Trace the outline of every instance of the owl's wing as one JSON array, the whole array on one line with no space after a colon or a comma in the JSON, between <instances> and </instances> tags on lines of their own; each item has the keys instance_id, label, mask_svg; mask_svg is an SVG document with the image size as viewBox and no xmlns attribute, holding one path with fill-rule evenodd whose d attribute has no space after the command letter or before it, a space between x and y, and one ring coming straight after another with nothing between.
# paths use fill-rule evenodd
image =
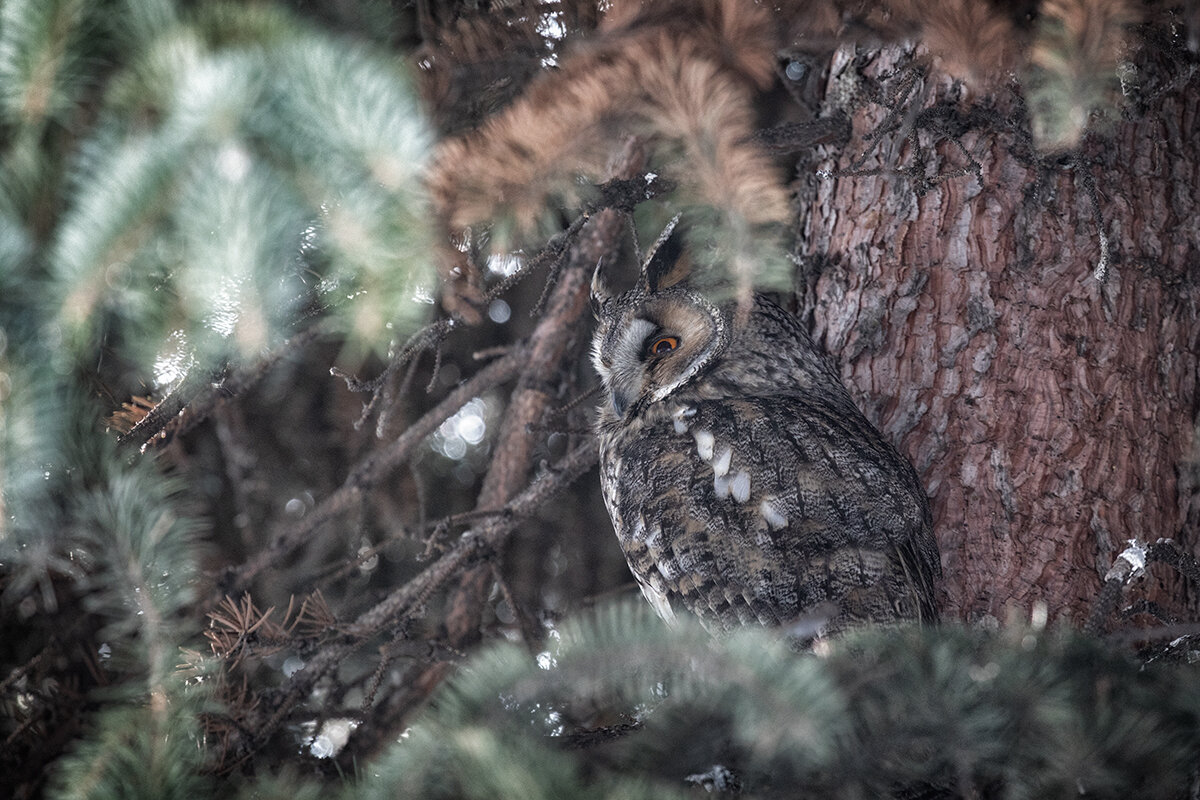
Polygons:
<instances>
[{"instance_id":1,"label":"owl's wing","mask_svg":"<svg viewBox=\"0 0 1200 800\"><path fill-rule=\"evenodd\" d=\"M619 536L644 592L664 602L677 599L704 619L724 629L739 623L789 624L831 602L832 630L853 622L934 618L933 583L940 570L924 493L912 468L852 406L791 395L698 401L676 407L660 424L649 424L625 446L611 499L623 522Z\"/></svg>"}]
</instances>

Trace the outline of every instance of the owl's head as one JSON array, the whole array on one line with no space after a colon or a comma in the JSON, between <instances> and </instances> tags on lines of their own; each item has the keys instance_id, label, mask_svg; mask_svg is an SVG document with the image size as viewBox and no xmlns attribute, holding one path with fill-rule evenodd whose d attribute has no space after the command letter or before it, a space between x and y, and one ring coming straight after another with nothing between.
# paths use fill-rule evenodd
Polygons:
<instances>
[{"instance_id":1,"label":"owl's head","mask_svg":"<svg viewBox=\"0 0 1200 800\"><path fill-rule=\"evenodd\" d=\"M678 237L672 235L674 221L658 241L646 260L637 286L621 294L611 295L604 285L600 268L593 279L592 298L599 324L593 342L593 363L602 380L612 413L620 420L629 411L666 398L699 377L729 347L730 321L721 309L697 293L679 284L671 285L681 248Z\"/></svg>"}]
</instances>

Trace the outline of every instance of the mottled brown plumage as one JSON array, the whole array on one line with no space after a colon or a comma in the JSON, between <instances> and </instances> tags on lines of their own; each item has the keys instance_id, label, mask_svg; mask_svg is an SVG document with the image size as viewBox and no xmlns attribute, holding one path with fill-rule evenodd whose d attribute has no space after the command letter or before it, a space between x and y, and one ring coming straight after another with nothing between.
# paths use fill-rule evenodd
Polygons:
<instances>
[{"instance_id":1,"label":"mottled brown plumage","mask_svg":"<svg viewBox=\"0 0 1200 800\"><path fill-rule=\"evenodd\" d=\"M599 299L600 324L594 343L594 361L607 393L598 420L604 498L622 547L645 596L665 619L686 607L714 631L740 624L785 625L824 616L828 634L856 623L936 619L933 586L941 571L926 497L913 468L859 412L829 359L817 348L795 318L763 296L756 297L747 320L737 326L735 309L718 307L683 286L655 290L651 280L619 296Z\"/></svg>"}]
</instances>

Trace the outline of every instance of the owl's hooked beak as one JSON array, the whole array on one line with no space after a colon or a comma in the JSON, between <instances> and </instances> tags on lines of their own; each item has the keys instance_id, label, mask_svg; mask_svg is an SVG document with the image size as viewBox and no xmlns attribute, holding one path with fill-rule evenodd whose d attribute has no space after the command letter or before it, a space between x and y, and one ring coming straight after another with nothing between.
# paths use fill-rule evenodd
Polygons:
<instances>
[{"instance_id":1,"label":"owl's hooked beak","mask_svg":"<svg viewBox=\"0 0 1200 800\"><path fill-rule=\"evenodd\" d=\"M602 380L603 388L609 399L613 411L617 419L622 419L629 407L634 396L634 390L630 383L628 376L623 375L620 370L613 371L611 363L606 364L597 354L593 361Z\"/></svg>"},{"instance_id":2,"label":"owl's hooked beak","mask_svg":"<svg viewBox=\"0 0 1200 800\"><path fill-rule=\"evenodd\" d=\"M623 393L614 390L611 394L611 399L614 413L618 419L622 419L630 404L631 398Z\"/></svg>"}]
</instances>

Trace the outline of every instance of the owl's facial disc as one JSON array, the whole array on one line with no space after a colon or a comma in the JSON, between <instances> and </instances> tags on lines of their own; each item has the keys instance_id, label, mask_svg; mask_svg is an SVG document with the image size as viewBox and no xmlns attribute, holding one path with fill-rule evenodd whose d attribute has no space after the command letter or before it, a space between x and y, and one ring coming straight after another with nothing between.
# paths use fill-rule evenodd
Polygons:
<instances>
[{"instance_id":1,"label":"owl's facial disc","mask_svg":"<svg viewBox=\"0 0 1200 800\"><path fill-rule=\"evenodd\" d=\"M625 313L608 318L598 334L593 346L593 362L608 392L612 410L618 418L624 418L632 406L658 402L693 380L722 352L727 344L726 323L720 311L698 295L683 290L669 290L631 304Z\"/></svg>"}]
</instances>

